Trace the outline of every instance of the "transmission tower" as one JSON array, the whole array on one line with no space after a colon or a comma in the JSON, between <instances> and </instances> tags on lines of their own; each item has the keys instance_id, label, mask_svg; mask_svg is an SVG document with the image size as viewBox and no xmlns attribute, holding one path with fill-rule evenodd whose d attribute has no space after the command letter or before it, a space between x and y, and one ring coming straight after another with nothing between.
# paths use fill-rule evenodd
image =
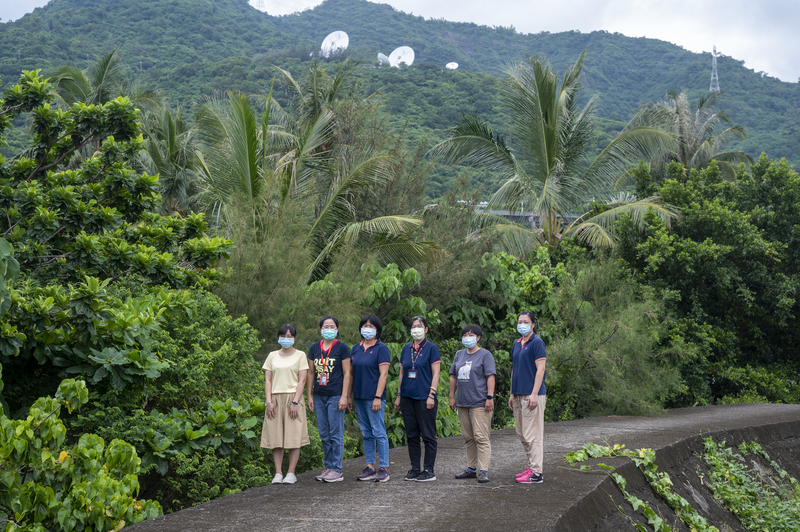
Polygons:
<instances>
[{"instance_id":1,"label":"transmission tower","mask_svg":"<svg viewBox=\"0 0 800 532\"><path fill-rule=\"evenodd\" d=\"M264 0L255 0L255 8L262 12L266 11L265 4Z\"/></svg>"},{"instance_id":2,"label":"transmission tower","mask_svg":"<svg viewBox=\"0 0 800 532\"><path fill-rule=\"evenodd\" d=\"M716 48L717 47L713 46L712 61L712 71L709 92L720 92L717 68L717 53Z\"/></svg>"}]
</instances>

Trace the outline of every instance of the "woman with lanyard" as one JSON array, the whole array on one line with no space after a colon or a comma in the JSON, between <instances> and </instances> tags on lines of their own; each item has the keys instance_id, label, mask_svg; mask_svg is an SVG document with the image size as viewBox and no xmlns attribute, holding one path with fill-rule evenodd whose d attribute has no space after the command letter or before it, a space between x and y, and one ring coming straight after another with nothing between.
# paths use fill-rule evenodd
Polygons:
<instances>
[{"instance_id":1,"label":"woman with lanyard","mask_svg":"<svg viewBox=\"0 0 800 532\"><path fill-rule=\"evenodd\" d=\"M438 408L437 391L439 380L441 357L437 346L425 338L428 330L425 318L418 315L410 321L410 330L413 341L403 347L400 357L401 370L399 376L398 393L394 407L401 410L408 443L408 450L411 468L403 480L424 482L436 480L434 467L437 450L437 439L436 420ZM420 470L421 449L420 435L425 445L424 469Z\"/></svg>"},{"instance_id":2,"label":"woman with lanyard","mask_svg":"<svg viewBox=\"0 0 800 532\"><path fill-rule=\"evenodd\" d=\"M389 480L388 459L389 446L384 417L385 401L385 389L391 357L388 349L380 340L382 329L382 322L375 314L363 317L359 326L363 341L354 345L351 351L351 361L353 373L353 383L352 390L357 419L364 441L364 452L367 465L357 478L362 481L371 480L382 482ZM379 462L375 460L377 451Z\"/></svg>"},{"instance_id":3,"label":"woman with lanyard","mask_svg":"<svg viewBox=\"0 0 800 532\"><path fill-rule=\"evenodd\" d=\"M523 311L518 316L517 332L522 336L514 343L511 354L512 364L511 392L508 403L514 414L516 431L526 453L528 462L526 470L515 477L518 483L543 483L543 430L546 399L545 377L546 371L546 352L544 343L536 334L538 330L538 320L531 311Z\"/></svg>"},{"instance_id":4,"label":"woman with lanyard","mask_svg":"<svg viewBox=\"0 0 800 532\"><path fill-rule=\"evenodd\" d=\"M307 382L307 396L314 399L309 401L310 410L316 413L317 424L324 454L324 470L315 478L319 481L336 482L343 480L342 467L344 448L344 416L347 405L347 391L350 387L351 377L350 351L347 345L337 339L339 334L339 322L334 316L324 316L319 323L319 330L323 339L309 348L308 358L310 367Z\"/></svg>"},{"instance_id":5,"label":"woman with lanyard","mask_svg":"<svg viewBox=\"0 0 800 532\"><path fill-rule=\"evenodd\" d=\"M303 391L308 368L308 362L304 352L297 350L293 347L296 337L295 327L291 324L285 324L278 330L278 341L282 348L269 354L262 367L265 371L265 389L266 403L265 416L262 428L261 448L271 449L276 472L271 484L286 483L291 484L297 481L295 470L300 456L300 447L310 444L307 427ZM285 449L289 449L289 465L287 475L282 475L282 463Z\"/></svg>"}]
</instances>

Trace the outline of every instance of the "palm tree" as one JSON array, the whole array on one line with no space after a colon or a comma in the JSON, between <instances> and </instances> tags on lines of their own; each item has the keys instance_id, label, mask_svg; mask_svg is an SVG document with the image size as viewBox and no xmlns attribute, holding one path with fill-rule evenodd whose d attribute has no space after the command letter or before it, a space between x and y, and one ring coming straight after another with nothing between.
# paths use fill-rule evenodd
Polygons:
<instances>
[{"instance_id":1,"label":"palm tree","mask_svg":"<svg viewBox=\"0 0 800 532\"><path fill-rule=\"evenodd\" d=\"M737 151L721 151L722 147L732 141L745 138L744 128L739 125L726 126L732 122L725 113L717 110L719 94L713 92L701 96L695 109L685 90L678 94L673 91L668 93L665 101L647 104L641 107L634 120L652 123L661 123L664 128L673 133L677 141L676 149L653 162L651 171L656 175L662 177L666 175L666 167L669 162L676 161L681 163L686 170L704 168L715 159L724 177L731 179L735 177L737 165L741 163L753 164L752 157Z\"/></svg>"},{"instance_id":2,"label":"palm tree","mask_svg":"<svg viewBox=\"0 0 800 532\"><path fill-rule=\"evenodd\" d=\"M597 157L589 158L586 153L594 134L596 95L580 108L577 99L581 86L581 78L585 49L573 66L567 69L559 83L558 74L543 58L530 56L525 60L506 67L502 93L511 122L511 134L508 138L496 132L480 117L465 116L447 132L447 138L432 149L431 154L450 163L461 162L478 165L506 180L489 202L489 209L529 210L540 217L538 239L555 245L565 236L573 236L593 246L610 246L614 244L613 223L622 213L640 222L648 209L654 209L667 224L677 216L670 208L660 205L656 198L628 198L623 202L614 200L599 214L586 213L588 203L608 198L627 183L629 167L640 160L650 160L675 148L672 135L642 122L629 124ZM521 231L508 224L499 224L494 231ZM573 223L566 225L565 219L578 217Z\"/></svg>"}]
</instances>

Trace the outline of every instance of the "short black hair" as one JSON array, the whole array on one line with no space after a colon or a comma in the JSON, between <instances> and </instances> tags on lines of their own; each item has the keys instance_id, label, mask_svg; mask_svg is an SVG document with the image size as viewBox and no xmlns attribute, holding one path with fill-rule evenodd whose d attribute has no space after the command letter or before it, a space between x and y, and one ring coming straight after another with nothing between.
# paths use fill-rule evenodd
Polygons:
<instances>
[{"instance_id":1,"label":"short black hair","mask_svg":"<svg viewBox=\"0 0 800 532\"><path fill-rule=\"evenodd\" d=\"M288 333L292 334L292 338L297 336L295 327L291 324L290 323L286 323L280 327L278 332L278 336L281 337Z\"/></svg>"},{"instance_id":2,"label":"short black hair","mask_svg":"<svg viewBox=\"0 0 800 532\"><path fill-rule=\"evenodd\" d=\"M472 333L477 336L482 337L482 329L479 325L475 324L467 324L462 330L462 337L467 333Z\"/></svg>"},{"instance_id":3,"label":"short black hair","mask_svg":"<svg viewBox=\"0 0 800 532\"><path fill-rule=\"evenodd\" d=\"M369 323L376 328L376 338L379 340L382 332L382 323L379 317L373 314L370 314L362 318L359 324L359 331L365 324Z\"/></svg>"},{"instance_id":4,"label":"short black hair","mask_svg":"<svg viewBox=\"0 0 800 532\"><path fill-rule=\"evenodd\" d=\"M336 338L338 338L339 334L338 330L339 328L339 323L337 318L333 316L329 315L327 315L320 320L319 325L319 329L321 330L324 324L324 322L330 319L331 320L335 323L337 329L337 333Z\"/></svg>"},{"instance_id":5,"label":"short black hair","mask_svg":"<svg viewBox=\"0 0 800 532\"><path fill-rule=\"evenodd\" d=\"M409 323L409 327L413 327L414 322L416 321L420 321L423 325L424 328L428 328L426 319L422 316L416 316L412 318L411 319Z\"/></svg>"},{"instance_id":6,"label":"short black hair","mask_svg":"<svg viewBox=\"0 0 800 532\"><path fill-rule=\"evenodd\" d=\"M518 317L525 315L529 317L531 319L533 326L532 328L534 333L537 334L538 332L538 319L532 311L526 310L519 312Z\"/></svg>"}]
</instances>

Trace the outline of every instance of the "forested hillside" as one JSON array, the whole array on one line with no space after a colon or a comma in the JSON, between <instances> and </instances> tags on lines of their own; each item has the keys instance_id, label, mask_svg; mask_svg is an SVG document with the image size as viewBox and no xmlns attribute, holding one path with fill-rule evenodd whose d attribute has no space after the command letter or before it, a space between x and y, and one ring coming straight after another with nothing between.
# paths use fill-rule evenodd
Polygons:
<instances>
[{"instance_id":1,"label":"forested hillside","mask_svg":"<svg viewBox=\"0 0 800 532\"><path fill-rule=\"evenodd\" d=\"M468 111L483 114L495 106L492 77L471 77L470 90L447 90L451 79L457 86L467 74L441 73L441 66L454 60L462 70L498 75L503 64L522 58L525 53L542 54L559 69L573 61L584 47L588 49L585 71L587 94L600 92L599 114L618 123L626 122L638 105L663 98L667 91L687 89L694 100L707 89L710 75L710 55L693 53L663 41L602 32L582 33L578 32L519 34L511 27L492 27L423 18L401 12L387 5L358 0L328 0L313 10L277 18L257 11L244 0L56 0L15 22L0 24L0 75L6 84L16 79L21 69L51 69L66 63L84 68L104 52L117 47L132 76L168 92L171 101L186 106L215 90L240 89L263 92L274 73L273 64L306 61L325 35L334 29L347 31L351 39L347 54L373 65L377 52L388 53L401 44L415 48L416 63L408 72L378 72L368 75L383 89L394 124L407 124L417 137L451 125L453 115ZM734 146L756 157L762 151L800 164L800 87L795 83L785 83L745 68L743 62L724 56L719 59L720 84L725 95L721 105L735 123L745 126L749 138ZM431 110L425 110L426 102L437 102ZM497 115L486 117L491 121L502 121Z\"/></svg>"}]
</instances>

